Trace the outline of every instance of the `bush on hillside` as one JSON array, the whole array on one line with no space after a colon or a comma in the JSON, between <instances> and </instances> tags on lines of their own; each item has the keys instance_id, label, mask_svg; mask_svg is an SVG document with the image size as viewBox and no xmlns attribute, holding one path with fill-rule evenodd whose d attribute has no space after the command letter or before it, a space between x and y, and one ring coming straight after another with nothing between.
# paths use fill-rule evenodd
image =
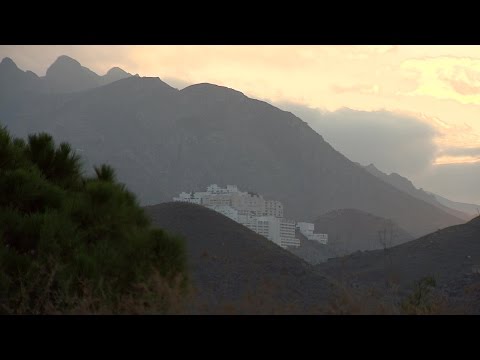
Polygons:
<instances>
[{"instance_id":1,"label":"bush on hillside","mask_svg":"<svg viewBox=\"0 0 480 360\"><path fill-rule=\"evenodd\" d=\"M5 128L0 129L0 313L22 313L69 312L85 303L86 296L93 300L86 311L93 312L100 311L111 312L128 311L121 302L126 298L144 301L137 289L161 278L168 286L178 285L181 289L185 288L185 250L182 240L159 229L153 229L143 210L132 193L116 180L114 170L106 164L95 168L95 176L87 177L82 174L80 159L66 142L56 146L51 136L43 133L29 136L27 141L12 138ZM152 295L157 296L150 290L148 303L152 305ZM155 311L153 304L150 310Z\"/></svg>"}]
</instances>

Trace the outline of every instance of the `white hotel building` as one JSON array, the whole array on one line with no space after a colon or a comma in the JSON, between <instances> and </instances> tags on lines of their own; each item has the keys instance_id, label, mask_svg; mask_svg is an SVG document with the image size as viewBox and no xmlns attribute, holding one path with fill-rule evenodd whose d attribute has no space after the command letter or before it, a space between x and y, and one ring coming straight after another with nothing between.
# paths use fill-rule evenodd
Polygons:
<instances>
[{"instance_id":1,"label":"white hotel building","mask_svg":"<svg viewBox=\"0 0 480 360\"><path fill-rule=\"evenodd\" d=\"M189 193L183 192L177 197L173 198L174 201L179 201L193 203L205 206L214 210L247 227L263 236L282 247L292 246L299 247L300 243L299 239L295 238L295 221L283 219L283 206L281 202L274 200L266 200L260 195L254 193L242 192L234 185L228 185L225 189L213 184L208 186L206 192L193 192Z\"/></svg>"}]
</instances>

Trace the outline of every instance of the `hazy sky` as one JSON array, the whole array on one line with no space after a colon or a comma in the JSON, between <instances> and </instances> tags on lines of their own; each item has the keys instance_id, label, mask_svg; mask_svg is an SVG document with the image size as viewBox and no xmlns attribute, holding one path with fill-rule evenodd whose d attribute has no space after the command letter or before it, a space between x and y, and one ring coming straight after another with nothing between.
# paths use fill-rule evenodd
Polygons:
<instances>
[{"instance_id":1,"label":"hazy sky","mask_svg":"<svg viewBox=\"0 0 480 360\"><path fill-rule=\"evenodd\" d=\"M480 190L452 189L447 180L450 168L455 174L462 173L466 181L473 182L467 177L480 173L480 46L0 46L0 58L10 56L21 69L33 71L39 75L44 75L48 66L60 55L68 55L99 74L105 74L112 66L118 66L129 72L143 76L158 76L171 85L179 87L193 83L208 82L235 88L249 96L269 101L300 116L337 148L355 161L376 163L380 169L388 172L396 171L412 178L420 185L453 197L457 200L480 202ZM345 107L362 112L337 111ZM442 173L442 181L431 180Z\"/></svg>"}]
</instances>

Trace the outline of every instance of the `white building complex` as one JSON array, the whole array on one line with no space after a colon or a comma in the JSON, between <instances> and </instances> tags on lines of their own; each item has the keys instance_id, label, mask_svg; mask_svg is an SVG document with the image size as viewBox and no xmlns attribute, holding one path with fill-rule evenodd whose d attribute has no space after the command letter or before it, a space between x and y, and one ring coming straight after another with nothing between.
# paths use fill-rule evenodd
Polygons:
<instances>
[{"instance_id":1,"label":"white building complex","mask_svg":"<svg viewBox=\"0 0 480 360\"><path fill-rule=\"evenodd\" d=\"M303 222L299 222L296 224L296 228L309 240L317 241L318 242L324 245L328 243L328 234L319 234L321 233L316 234L314 233L314 229L315 225L312 223Z\"/></svg>"},{"instance_id":2,"label":"white building complex","mask_svg":"<svg viewBox=\"0 0 480 360\"><path fill-rule=\"evenodd\" d=\"M247 227L263 236L282 247L292 246L299 247L300 243L299 239L295 238L295 221L283 219L283 206L281 202L274 200L265 200L261 195L254 193L240 191L236 185L228 185L225 189L213 184L208 186L206 192L183 192L172 200L193 203L205 206L214 210Z\"/></svg>"}]
</instances>

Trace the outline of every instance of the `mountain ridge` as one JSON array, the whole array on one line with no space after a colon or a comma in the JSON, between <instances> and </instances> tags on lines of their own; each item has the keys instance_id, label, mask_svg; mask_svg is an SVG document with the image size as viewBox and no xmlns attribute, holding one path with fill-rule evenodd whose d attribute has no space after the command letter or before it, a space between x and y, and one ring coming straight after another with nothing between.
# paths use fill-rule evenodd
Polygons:
<instances>
[{"instance_id":1,"label":"mountain ridge","mask_svg":"<svg viewBox=\"0 0 480 360\"><path fill-rule=\"evenodd\" d=\"M117 168L119 178L137 194L144 205L169 201L180 192L187 189L200 190L213 182L221 185L234 184L284 202L286 216L297 220L310 221L327 211L344 208L354 208L390 219L413 235L421 235L462 221L461 220L382 181L364 169L360 168L335 149L305 122L293 114L277 108L266 102L250 98L238 91L211 84L194 85L179 91L159 79L133 76L105 85L75 93L47 94L33 94L18 98L7 106L0 104L0 117L18 135L25 136L30 132L48 131L61 141L69 141L75 148L83 150L82 155L90 165L106 162Z\"/></svg>"},{"instance_id":2,"label":"mountain ridge","mask_svg":"<svg viewBox=\"0 0 480 360\"><path fill-rule=\"evenodd\" d=\"M81 91L95 88L133 75L118 67L113 67L104 75L99 75L88 68L80 64L77 60L65 55L61 55L47 68L45 76L41 77L30 71L22 71L11 58L5 57L0 63L0 80L4 84L0 83L0 91L11 86L11 81L9 82L9 78L18 78L22 76L25 78L19 85L17 91L28 91L32 90L49 93L64 93ZM26 83L26 77L27 75L32 83Z\"/></svg>"},{"instance_id":3,"label":"mountain ridge","mask_svg":"<svg viewBox=\"0 0 480 360\"><path fill-rule=\"evenodd\" d=\"M452 215L465 221L469 220L473 217L468 214L457 209L452 208L439 201L438 200L435 195L430 194L422 189L417 189L411 180L394 172L390 174L387 174L378 169L373 163L363 167L373 175L400 190L408 194L433 205L442 210Z\"/></svg>"}]
</instances>

